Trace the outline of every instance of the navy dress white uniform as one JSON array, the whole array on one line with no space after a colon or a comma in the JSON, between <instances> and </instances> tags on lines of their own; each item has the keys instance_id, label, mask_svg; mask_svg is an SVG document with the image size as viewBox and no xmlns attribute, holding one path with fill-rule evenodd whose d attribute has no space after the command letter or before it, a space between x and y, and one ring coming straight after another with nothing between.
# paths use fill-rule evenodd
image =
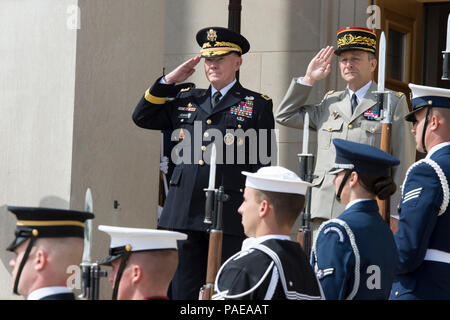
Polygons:
<instances>
[{"instance_id":1,"label":"navy dress white uniform","mask_svg":"<svg viewBox=\"0 0 450 320\"><path fill-rule=\"evenodd\" d=\"M86 220L94 218L94 213L60 209L33 207L28 207L8 206L8 210L14 214L17 219L17 223L15 233L15 238L11 244L7 247L8 251L14 252L20 245L29 240L23 256L19 264L14 281L14 285L13 290L14 294L19 294L18 290L20 278L28 259L30 252L38 238L54 238L56 242L60 238L71 237L84 238L84 224ZM63 286L52 286L50 287L42 287L31 292L27 297L28 300L75 300L75 297L71 289Z\"/></svg>"},{"instance_id":2,"label":"navy dress white uniform","mask_svg":"<svg viewBox=\"0 0 450 320\"><path fill-rule=\"evenodd\" d=\"M450 141L435 145L429 150L425 158L413 164L408 171L402 189L402 198L399 207L399 220L398 231L394 237L397 245L400 261L391 294L391 299L450 299L450 238L449 233L450 227L449 190L450 168ZM450 90L409 84L412 91L413 111L405 117L407 121L415 121L414 113L424 108L450 108Z\"/></svg>"},{"instance_id":3,"label":"navy dress white uniform","mask_svg":"<svg viewBox=\"0 0 450 320\"><path fill-rule=\"evenodd\" d=\"M286 300L319 300L323 299L318 282L303 250L298 242L292 241L289 235L269 234L254 238L248 238L244 241L242 250L231 257L222 265L217 274L214 287L215 291L214 300ZM302 180L294 173L284 168L278 167L265 167L254 173L243 172L247 177L246 186L259 190L264 190L268 191L305 194L307 188L310 184Z\"/></svg>"},{"instance_id":4,"label":"navy dress white uniform","mask_svg":"<svg viewBox=\"0 0 450 320\"><path fill-rule=\"evenodd\" d=\"M240 171L255 172L260 167L271 163L269 158L261 159L260 154L269 154L271 158L275 158L275 154L270 154L271 149L275 144L271 144L271 133L267 133L267 152L259 152L261 131L274 129L273 104L269 96L246 89L237 81L229 83L227 91L216 105L212 108L212 92L216 90L211 86L207 89L191 89L181 90L174 99L167 99L173 89L173 85L162 84L160 77L145 94L138 104L133 114L133 120L139 127L156 130L171 130L175 138L180 139L180 144L176 145L172 153L180 156L178 160L171 159L177 163L169 183L169 191L157 227L173 230L203 232L207 231L210 226L204 223L205 201L204 189L208 187L211 140L216 143L218 159L216 173L216 184L224 185L224 190L231 198L223 204L223 226L224 244L222 255L225 259L240 249L242 242L245 237L237 210L241 202L245 181ZM245 54L250 48L248 41L241 35L224 28L214 27L200 30L197 35L197 40L202 49L202 57L217 57L232 53ZM184 282L193 280L198 274L198 281L185 285L198 292L205 279L208 244L208 236L195 234L202 240L186 249L193 253L196 249L200 253L190 262L185 262L183 257L184 247L180 245L180 268L187 264L187 268L192 268L195 261L195 267L189 275L184 277ZM193 234L189 234L189 242L196 239ZM187 293L187 287L176 291ZM194 300L194 292L188 297ZM220 133L219 140L215 133Z\"/></svg>"},{"instance_id":5,"label":"navy dress white uniform","mask_svg":"<svg viewBox=\"0 0 450 320\"><path fill-rule=\"evenodd\" d=\"M320 227L312 249L311 258L311 263L321 284L324 293L327 300L349 300L354 299L362 300L385 299L389 297L398 257L393 236L388 226L381 217L376 200L366 199L359 199L348 203L345 210L336 218L323 223ZM389 168L400 163L397 159L375 147L339 139L333 139L336 150L336 159L334 168L329 174L334 174L345 169L350 169L359 173L374 173L381 176L389 176Z\"/></svg>"}]
</instances>

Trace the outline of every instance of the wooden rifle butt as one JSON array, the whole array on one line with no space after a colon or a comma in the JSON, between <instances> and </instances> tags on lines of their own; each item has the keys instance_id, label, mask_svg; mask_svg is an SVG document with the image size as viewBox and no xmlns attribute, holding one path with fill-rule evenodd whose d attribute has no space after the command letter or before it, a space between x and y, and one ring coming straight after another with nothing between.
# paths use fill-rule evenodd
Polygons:
<instances>
[{"instance_id":1,"label":"wooden rifle butt","mask_svg":"<svg viewBox=\"0 0 450 320\"><path fill-rule=\"evenodd\" d=\"M392 131L392 124L390 123L382 123L381 140L380 145L380 149L390 154L391 154ZM378 204L380 211L380 213L384 220L389 226L390 224L390 198L385 199L387 200L383 200L377 199Z\"/></svg>"},{"instance_id":2,"label":"wooden rifle butt","mask_svg":"<svg viewBox=\"0 0 450 320\"><path fill-rule=\"evenodd\" d=\"M206 280L206 284L202 287L201 296L201 300L210 300L213 294L214 290L214 285L217 274L221 264L222 248L223 234L221 230L214 230L214 229L210 231L208 254L207 271Z\"/></svg>"}]
</instances>

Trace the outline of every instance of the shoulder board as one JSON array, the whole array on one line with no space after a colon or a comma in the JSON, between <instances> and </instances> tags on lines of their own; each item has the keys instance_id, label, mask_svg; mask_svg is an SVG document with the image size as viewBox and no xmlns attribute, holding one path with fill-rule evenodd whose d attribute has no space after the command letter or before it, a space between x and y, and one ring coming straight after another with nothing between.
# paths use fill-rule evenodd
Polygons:
<instances>
[{"instance_id":1,"label":"shoulder board","mask_svg":"<svg viewBox=\"0 0 450 320\"><path fill-rule=\"evenodd\" d=\"M264 94L260 94L262 95L260 96L266 100L272 100L270 97Z\"/></svg>"},{"instance_id":2,"label":"shoulder board","mask_svg":"<svg viewBox=\"0 0 450 320\"><path fill-rule=\"evenodd\" d=\"M402 92L396 92L396 96L399 98L400 98L405 94Z\"/></svg>"},{"instance_id":3,"label":"shoulder board","mask_svg":"<svg viewBox=\"0 0 450 320\"><path fill-rule=\"evenodd\" d=\"M329 95L334 93L335 91L336 90L331 90L327 92L326 95Z\"/></svg>"}]
</instances>

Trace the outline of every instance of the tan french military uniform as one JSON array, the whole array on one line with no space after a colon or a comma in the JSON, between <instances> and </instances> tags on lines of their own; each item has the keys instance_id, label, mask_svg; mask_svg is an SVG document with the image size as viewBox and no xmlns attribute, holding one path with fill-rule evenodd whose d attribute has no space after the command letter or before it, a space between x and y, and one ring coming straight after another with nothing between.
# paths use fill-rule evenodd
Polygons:
<instances>
[{"instance_id":1,"label":"tan french military uniform","mask_svg":"<svg viewBox=\"0 0 450 320\"><path fill-rule=\"evenodd\" d=\"M317 131L318 148L316 157L315 172L316 178L313 182L315 186L312 191L311 218L331 219L336 217L346 208L335 199L335 187L333 183L334 176L326 173L332 168L335 157L335 150L332 142L333 138L345 139L374 146L380 147L382 125L379 120L370 119L371 111L376 110L376 96L373 92L377 90L377 84L373 82L364 97L357 106L353 115L351 113L351 104L348 90L336 92L332 91L328 92L320 103L316 105L304 105L313 87L299 84L294 77L284 98L278 108L275 116L277 123L294 128L303 129L303 121L305 112L309 113L311 127ZM391 197L391 214L395 214L401 196L399 190L407 169L415 160L415 143L410 132L412 126L404 120L404 116L409 112L405 96L401 93L392 93L391 98L392 142L392 154L401 161L401 165L393 170L393 176L398 188L396 193Z\"/></svg>"}]
</instances>

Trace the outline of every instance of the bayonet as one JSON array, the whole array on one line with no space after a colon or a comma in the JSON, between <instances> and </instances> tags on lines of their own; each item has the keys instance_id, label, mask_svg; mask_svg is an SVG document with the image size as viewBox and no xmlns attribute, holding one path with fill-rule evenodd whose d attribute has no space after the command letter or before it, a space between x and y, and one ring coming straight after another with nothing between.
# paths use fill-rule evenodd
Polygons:
<instances>
[{"instance_id":1,"label":"bayonet","mask_svg":"<svg viewBox=\"0 0 450 320\"><path fill-rule=\"evenodd\" d=\"M449 13L447 24L446 50L444 51L443 52L443 73L442 80L449 80L450 56L450 15Z\"/></svg>"}]
</instances>

